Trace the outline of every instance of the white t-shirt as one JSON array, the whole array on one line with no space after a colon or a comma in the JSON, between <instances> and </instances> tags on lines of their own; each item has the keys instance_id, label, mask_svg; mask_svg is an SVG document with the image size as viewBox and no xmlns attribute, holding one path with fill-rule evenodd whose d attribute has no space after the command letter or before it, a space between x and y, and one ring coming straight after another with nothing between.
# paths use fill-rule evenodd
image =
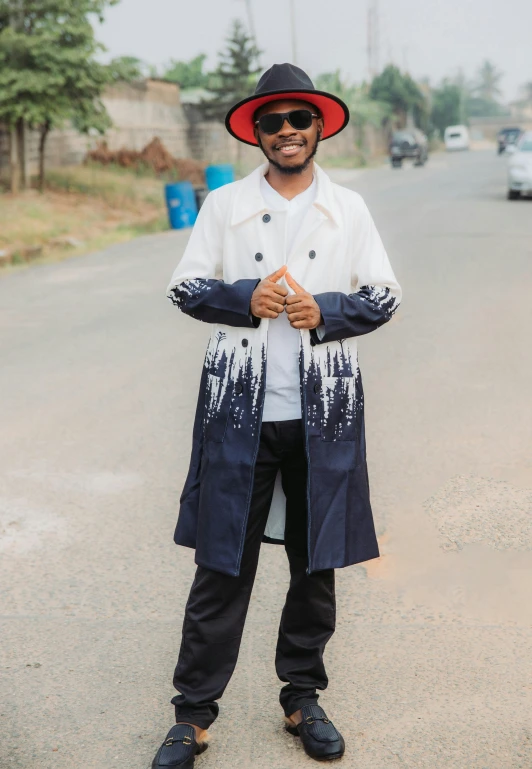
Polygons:
<instances>
[{"instance_id":1,"label":"white t-shirt","mask_svg":"<svg viewBox=\"0 0 532 769\"><path fill-rule=\"evenodd\" d=\"M286 312L282 312L277 318L269 320L265 398L263 416L263 421L280 421L301 419L302 415L299 366L300 338L300 331L291 327ZM304 191L291 200L287 200L271 187L266 178L261 177L261 193L269 210L285 214L285 241L284 254L280 254L279 267L286 263L306 214L316 197L316 180ZM288 288L283 278L279 283Z\"/></svg>"}]
</instances>

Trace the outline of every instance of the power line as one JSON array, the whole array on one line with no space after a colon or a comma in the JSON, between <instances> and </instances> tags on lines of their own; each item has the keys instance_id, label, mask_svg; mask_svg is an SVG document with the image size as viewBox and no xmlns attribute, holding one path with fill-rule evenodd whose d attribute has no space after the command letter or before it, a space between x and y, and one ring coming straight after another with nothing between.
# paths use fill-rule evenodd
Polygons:
<instances>
[{"instance_id":1,"label":"power line","mask_svg":"<svg viewBox=\"0 0 532 769\"><path fill-rule=\"evenodd\" d=\"M297 37L296 33L295 10L295 0L290 0L290 11L291 25L292 47L292 63L297 65Z\"/></svg>"}]
</instances>

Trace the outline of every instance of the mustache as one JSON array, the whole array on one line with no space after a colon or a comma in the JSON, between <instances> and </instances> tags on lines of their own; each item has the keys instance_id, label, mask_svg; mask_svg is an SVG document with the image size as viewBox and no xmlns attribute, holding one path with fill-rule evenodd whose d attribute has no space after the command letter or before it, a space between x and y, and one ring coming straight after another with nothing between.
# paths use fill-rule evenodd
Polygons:
<instances>
[{"instance_id":1,"label":"mustache","mask_svg":"<svg viewBox=\"0 0 532 769\"><path fill-rule=\"evenodd\" d=\"M312 149L308 156L300 165L294 166L284 166L268 153L261 140L260 136L258 136L258 143L260 148L270 164L279 170L283 175L292 176L302 173L310 164L315 155L316 155L321 137L321 132L318 133L315 143L312 147ZM285 144L289 144L291 142L285 142Z\"/></svg>"},{"instance_id":2,"label":"mustache","mask_svg":"<svg viewBox=\"0 0 532 769\"><path fill-rule=\"evenodd\" d=\"M274 146L276 149L280 148L284 146L298 145L299 146L305 146L309 143L306 140L302 139L303 140L291 141L286 141L280 142Z\"/></svg>"}]
</instances>

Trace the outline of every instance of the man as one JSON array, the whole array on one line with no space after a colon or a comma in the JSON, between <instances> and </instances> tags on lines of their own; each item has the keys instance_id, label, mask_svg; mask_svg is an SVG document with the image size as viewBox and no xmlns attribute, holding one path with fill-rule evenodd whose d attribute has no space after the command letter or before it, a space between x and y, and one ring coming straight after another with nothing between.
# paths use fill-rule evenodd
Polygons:
<instances>
[{"instance_id":1,"label":"man","mask_svg":"<svg viewBox=\"0 0 532 769\"><path fill-rule=\"evenodd\" d=\"M184 313L213 325L200 385L189 473L183 490L175 542L196 549L197 572L186 608L181 647L174 677L176 721L154 760L153 767L193 767L195 756L206 748L206 730L218 715L218 703L235 668L262 540L284 543L290 567L290 584L280 624L275 664L283 686L280 697L289 732L301 738L306 753L314 759L338 759L344 754L344 741L316 700L328 682L323 661L324 648L335 629L334 569L379 556L370 505L365 455L362 385L357 360L356 337L374 330L390 319L400 300L400 290L368 210L358 194L333 184L313 160L319 143L342 130L350 119L347 107L336 97L316 90L307 75L294 65L275 65L262 76L253 95L231 108L225 124L236 139L260 147L268 162L246 178L209 194L169 287L168 296Z\"/></svg>"}]
</instances>

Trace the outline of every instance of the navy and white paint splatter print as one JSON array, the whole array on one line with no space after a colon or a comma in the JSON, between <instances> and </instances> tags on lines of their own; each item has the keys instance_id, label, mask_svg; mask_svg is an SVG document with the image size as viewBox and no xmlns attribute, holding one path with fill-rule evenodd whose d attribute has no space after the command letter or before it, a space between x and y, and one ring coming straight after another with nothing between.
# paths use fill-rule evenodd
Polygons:
<instances>
[{"instance_id":1,"label":"navy and white paint splatter print","mask_svg":"<svg viewBox=\"0 0 532 769\"><path fill-rule=\"evenodd\" d=\"M282 252L284 223L276 212L267 213L260 191L260 176L268 169L265 165L245 179L212 192L202 208L186 250L168 288L168 297L183 313L213 325L204 362L194 426L191 462L182 495L175 542L196 549L196 563L233 576L239 573L263 410L268 352L268 320L251 316L250 301L258 282L279 267L277 254ZM308 499L309 572L340 567L377 557L378 550L370 502L366 460L363 389L357 350L357 337L371 332L391 319L399 304L401 292L370 214L358 194L334 185L316 165L317 196L287 263L295 280L313 294L322 312L321 332L301 330L300 383L309 475ZM275 493L266 533L268 539L282 541L284 534L284 497Z\"/></svg>"}]
</instances>

